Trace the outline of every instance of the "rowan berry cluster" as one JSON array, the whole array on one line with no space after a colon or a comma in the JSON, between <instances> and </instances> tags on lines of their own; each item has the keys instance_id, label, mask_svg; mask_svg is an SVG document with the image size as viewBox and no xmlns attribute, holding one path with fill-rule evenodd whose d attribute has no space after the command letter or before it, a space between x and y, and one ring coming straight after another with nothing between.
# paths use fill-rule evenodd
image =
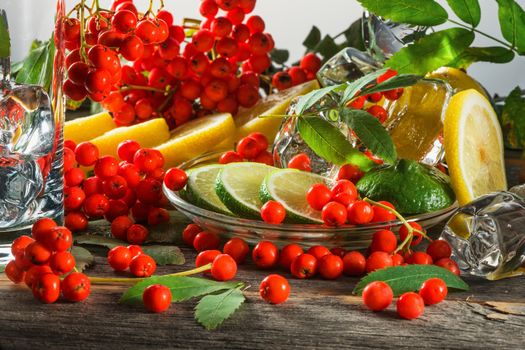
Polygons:
<instances>
[{"instance_id":1,"label":"rowan berry cluster","mask_svg":"<svg viewBox=\"0 0 525 350\"><path fill-rule=\"evenodd\" d=\"M294 66L273 75L272 80L272 84L276 89L281 90L289 88L311 80L316 79L316 73L321 67L321 59L314 53L307 53L300 61L299 66Z\"/></svg>"},{"instance_id":2,"label":"rowan berry cluster","mask_svg":"<svg viewBox=\"0 0 525 350\"><path fill-rule=\"evenodd\" d=\"M32 228L31 236L24 235L17 238L12 242L11 253L15 258L6 265L5 272L8 278L16 284L23 282L31 289L35 298L44 303L54 303L62 295L66 300L76 302L86 299L90 293L90 279L82 273L75 272L75 259L70 250L73 242L72 232L65 227L58 226L54 220L45 218L36 222Z\"/></svg>"},{"instance_id":3,"label":"rowan berry cluster","mask_svg":"<svg viewBox=\"0 0 525 350\"><path fill-rule=\"evenodd\" d=\"M88 97L110 111L118 125L128 125L161 116L166 119L171 129L195 117L215 112L227 112L235 114L240 107L251 108L259 99L260 75L271 66L270 52L275 45L272 36L265 32L265 22L260 16L251 15L257 0L203 0L198 8L205 21L186 20L182 26L174 24L172 14L164 9L154 13L151 7L143 14L138 11L132 0L115 0L110 10L96 8L88 10L78 4L75 8L77 16L64 19L63 30L69 52L66 58L68 77L63 86L65 94L70 98L77 101ZM311 57L304 62L311 68L318 63Z\"/></svg>"},{"instance_id":4,"label":"rowan berry cluster","mask_svg":"<svg viewBox=\"0 0 525 350\"><path fill-rule=\"evenodd\" d=\"M89 219L99 219L103 217L111 223L111 231L114 237L135 244L142 244L148 236L148 229L141 224L146 223L151 226L157 225L169 221L169 214L165 207L169 204L162 191L163 180L170 188L178 188L184 186L187 178L185 173L176 168L163 171L164 159L161 153L154 149L141 148L137 142L129 140L120 143L117 150L119 159L112 156L99 156L99 150L95 145L89 142L83 142L77 145L70 141L66 141L64 152L64 177L65 181L64 204L66 213L65 220L65 225L74 232L85 230ZM85 178L85 169L78 166L87 167L93 166L94 176ZM130 212L133 220L129 217Z\"/></svg>"},{"instance_id":5,"label":"rowan berry cluster","mask_svg":"<svg viewBox=\"0 0 525 350\"><path fill-rule=\"evenodd\" d=\"M137 245L131 245L129 246L117 246L111 249L108 253L107 259L110 266L116 271L124 271L129 269L132 274L137 277L148 277L154 274L157 266L155 260L150 256L144 253L141 247Z\"/></svg>"},{"instance_id":6,"label":"rowan berry cluster","mask_svg":"<svg viewBox=\"0 0 525 350\"><path fill-rule=\"evenodd\" d=\"M269 143L265 135L259 132L254 132L240 140L236 145L236 150L232 151L228 151L222 154L219 159L219 164L226 164L236 162L251 161L266 164L270 166L274 165L272 153L268 151Z\"/></svg>"}]
</instances>

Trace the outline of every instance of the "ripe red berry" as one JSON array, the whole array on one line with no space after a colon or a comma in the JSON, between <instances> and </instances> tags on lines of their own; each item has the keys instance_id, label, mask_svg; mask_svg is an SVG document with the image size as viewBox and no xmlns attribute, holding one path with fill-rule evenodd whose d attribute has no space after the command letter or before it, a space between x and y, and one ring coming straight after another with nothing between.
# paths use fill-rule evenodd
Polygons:
<instances>
[{"instance_id":1,"label":"ripe red berry","mask_svg":"<svg viewBox=\"0 0 525 350\"><path fill-rule=\"evenodd\" d=\"M83 206L83 209L86 215L91 218L97 218L101 217L106 214L109 209L109 201L104 195L100 194L93 194L85 199Z\"/></svg>"},{"instance_id":2,"label":"ripe red berry","mask_svg":"<svg viewBox=\"0 0 525 350\"><path fill-rule=\"evenodd\" d=\"M213 249L215 250L206 250L202 251L198 254L196 258L195 263L196 268L206 265L213 262L215 258L219 255L221 255L221 251L217 250ZM205 273L210 272L210 269L203 272Z\"/></svg>"},{"instance_id":3,"label":"ripe red berry","mask_svg":"<svg viewBox=\"0 0 525 350\"><path fill-rule=\"evenodd\" d=\"M385 309L392 303L393 297L393 292L390 286L386 283L382 281L375 281L368 284L364 289L362 295L364 304L368 308L373 311L381 311Z\"/></svg>"},{"instance_id":4,"label":"ripe red berry","mask_svg":"<svg viewBox=\"0 0 525 350\"><path fill-rule=\"evenodd\" d=\"M64 207L67 212L79 209L82 205L86 197L84 191L79 187L66 187L64 190Z\"/></svg>"},{"instance_id":5,"label":"ripe red berry","mask_svg":"<svg viewBox=\"0 0 525 350\"><path fill-rule=\"evenodd\" d=\"M308 155L304 153L300 153L292 157L288 163L288 168L291 168L309 172L311 172L311 163L310 159Z\"/></svg>"},{"instance_id":6,"label":"ripe red berry","mask_svg":"<svg viewBox=\"0 0 525 350\"><path fill-rule=\"evenodd\" d=\"M121 10L114 13L111 22L112 26L117 30L123 33L127 33L133 30L137 23L137 18L136 14L131 11L127 10Z\"/></svg>"},{"instance_id":7,"label":"ripe red berry","mask_svg":"<svg viewBox=\"0 0 525 350\"><path fill-rule=\"evenodd\" d=\"M423 314L424 310L424 301L422 297L418 294L413 292L408 292L401 295L398 300L396 306L397 312L402 318L410 320L417 318Z\"/></svg>"},{"instance_id":8,"label":"ripe red berry","mask_svg":"<svg viewBox=\"0 0 525 350\"><path fill-rule=\"evenodd\" d=\"M139 149L134 155L133 159L133 163L142 171L147 173L154 170L160 166L159 161L158 154L152 149Z\"/></svg>"},{"instance_id":9,"label":"ripe red berry","mask_svg":"<svg viewBox=\"0 0 525 350\"><path fill-rule=\"evenodd\" d=\"M103 156L97 160L94 166L94 172L97 177L102 178L109 178L118 174L118 160L111 156Z\"/></svg>"},{"instance_id":10,"label":"ripe red berry","mask_svg":"<svg viewBox=\"0 0 525 350\"><path fill-rule=\"evenodd\" d=\"M25 274L24 270L20 269L16 264L15 260L11 260L5 267L5 271L4 271L6 275L12 282L17 284L22 282L24 280Z\"/></svg>"},{"instance_id":11,"label":"ripe red berry","mask_svg":"<svg viewBox=\"0 0 525 350\"><path fill-rule=\"evenodd\" d=\"M136 191L137 198L141 203L149 205L158 205L162 197L162 184L160 181L153 178L147 178L140 181L137 186Z\"/></svg>"},{"instance_id":12,"label":"ripe red berry","mask_svg":"<svg viewBox=\"0 0 525 350\"><path fill-rule=\"evenodd\" d=\"M71 232L78 232L83 231L87 228L88 224L88 220L86 216L82 212L78 211L73 211L75 212L71 212L67 213L64 219L65 225Z\"/></svg>"},{"instance_id":13,"label":"ripe red berry","mask_svg":"<svg viewBox=\"0 0 525 350\"><path fill-rule=\"evenodd\" d=\"M79 168L72 168L65 173L64 178L65 185L69 187L79 186L82 182L84 179L84 172Z\"/></svg>"},{"instance_id":14,"label":"ripe red berry","mask_svg":"<svg viewBox=\"0 0 525 350\"><path fill-rule=\"evenodd\" d=\"M135 153L140 149L140 145L138 142L131 140L120 142L117 148L117 153L120 159L131 163L133 160Z\"/></svg>"},{"instance_id":15,"label":"ripe red berry","mask_svg":"<svg viewBox=\"0 0 525 350\"><path fill-rule=\"evenodd\" d=\"M415 246L419 244L421 241L423 237L420 233L414 231L413 234L412 243L411 241L411 246ZM406 226L404 225L400 227L399 232L400 241L403 242L406 238L407 237L409 232ZM422 232L424 232L422 227L416 222L409 222L409 225L413 228Z\"/></svg>"},{"instance_id":16,"label":"ripe red berry","mask_svg":"<svg viewBox=\"0 0 525 350\"><path fill-rule=\"evenodd\" d=\"M178 168L169 168L164 177L164 183L170 190L174 191L178 191L185 187L188 178L186 172Z\"/></svg>"},{"instance_id":17,"label":"ripe red berry","mask_svg":"<svg viewBox=\"0 0 525 350\"><path fill-rule=\"evenodd\" d=\"M151 208L148 214L148 219L147 219L149 227L150 226L155 226L160 224L169 222L170 217L169 213L166 209L162 208Z\"/></svg>"},{"instance_id":18,"label":"ripe red berry","mask_svg":"<svg viewBox=\"0 0 525 350\"><path fill-rule=\"evenodd\" d=\"M397 71L390 69L388 69L385 73L377 78L377 83L379 84L397 75Z\"/></svg>"},{"instance_id":19,"label":"ripe red berry","mask_svg":"<svg viewBox=\"0 0 525 350\"><path fill-rule=\"evenodd\" d=\"M383 96L387 99L391 101L393 101L397 100L403 95L404 91L404 89L402 88L398 88L391 90L383 91Z\"/></svg>"},{"instance_id":20,"label":"ripe red berry","mask_svg":"<svg viewBox=\"0 0 525 350\"><path fill-rule=\"evenodd\" d=\"M274 224L279 224L285 219L286 215L286 211L283 205L276 201L270 200L265 203L261 208L260 213L262 218L264 222Z\"/></svg>"},{"instance_id":21,"label":"ripe red berry","mask_svg":"<svg viewBox=\"0 0 525 350\"><path fill-rule=\"evenodd\" d=\"M372 222L381 222L392 221L396 219L396 216L390 211L381 207L374 205L372 207L373 211L373 215ZM394 206L390 203L386 201L379 201L378 203L394 209Z\"/></svg>"},{"instance_id":22,"label":"ripe red berry","mask_svg":"<svg viewBox=\"0 0 525 350\"><path fill-rule=\"evenodd\" d=\"M374 252L367 258L366 263L366 270L368 273L387 267L393 266L392 256L388 253L379 251L375 251L377 252Z\"/></svg>"},{"instance_id":23,"label":"ripe red berry","mask_svg":"<svg viewBox=\"0 0 525 350\"><path fill-rule=\"evenodd\" d=\"M205 0L201 2L199 9L200 14L204 17L207 18L214 18L218 11L218 7L215 1L213 0Z\"/></svg>"},{"instance_id":24,"label":"ripe red berry","mask_svg":"<svg viewBox=\"0 0 525 350\"><path fill-rule=\"evenodd\" d=\"M447 295L448 291L447 285L442 279L438 278L430 278L422 284L421 289L420 287L419 295L423 298L425 305L433 305L439 303L445 299Z\"/></svg>"},{"instance_id":25,"label":"ripe red berry","mask_svg":"<svg viewBox=\"0 0 525 350\"><path fill-rule=\"evenodd\" d=\"M378 105L374 105L366 109L368 110L366 111L380 121L379 122L383 124L388 118L388 114L386 110L382 107Z\"/></svg>"},{"instance_id":26,"label":"ripe red berry","mask_svg":"<svg viewBox=\"0 0 525 350\"><path fill-rule=\"evenodd\" d=\"M127 229L126 234L126 238L127 242L137 245L140 245L144 243L149 233L148 229L142 225L138 224L133 224Z\"/></svg>"},{"instance_id":27,"label":"ripe red berry","mask_svg":"<svg viewBox=\"0 0 525 350\"><path fill-rule=\"evenodd\" d=\"M301 59L300 63L300 67L311 72L315 73L320 69L321 65L321 59L314 53L308 53Z\"/></svg>"},{"instance_id":28,"label":"ripe red berry","mask_svg":"<svg viewBox=\"0 0 525 350\"><path fill-rule=\"evenodd\" d=\"M43 242L46 247L51 251L59 252L68 250L71 246L73 242L73 237L71 231L65 227L61 226L57 226L51 230L47 237Z\"/></svg>"},{"instance_id":29,"label":"ripe red berry","mask_svg":"<svg viewBox=\"0 0 525 350\"><path fill-rule=\"evenodd\" d=\"M343 272L343 260L339 256L331 254L327 254L319 259L318 264L318 270L320 275L325 279L336 279L340 277Z\"/></svg>"},{"instance_id":30,"label":"ripe red berry","mask_svg":"<svg viewBox=\"0 0 525 350\"><path fill-rule=\"evenodd\" d=\"M432 265L433 263L431 256L424 252L423 252L417 251L419 252L415 252L409 256L406 260L407 264L411 264Z\"/></svg>"},{"instance_id":31,"label":"ripe red berry","mask_svg":"<svg viewBox=\"0 0 525 350\"><path fill-rule=\"evenodd\" d=\"M143 254L143 251L141 247L137 245L128 245L127 247L131 254L131 259L135 258L135 257L140 255Z\"/></svg>"},{"instance_id":32,"label":"ripe red berry","mask_svg":"<svg viewBox=\"0 0 525 350\"><path fill-rule=\"evenodd\" d=\"M274 159L272 153L266 150L265 150L261 152L253 161L271 166L274 166Z\"/></svg>"},{"instance_id":33,"label":"ripe red berry","mask_svg":"<svg viewBox=\"0 0 525 350\"><path fill-rule=\"evenodd\" d=\"M318 263L316 258L312 255L305 253L307 254L302 254L296 257L292 262L290 267L290 271L293 276L297 278L303 279L313 277L317 271L317 267Z\"/></svg>"},{"instance_id":34,"label":"ripe red berry","mask_svg":"<svg viewBox=\"0 0 525 350\"><path fill-rule=\"evenodd\" d=\"M211 21L210 28L211 32L218 38L221 38L226 36L229 35L232 29L232 24L230 20L228 18L224 17L217 17Z\"/></svg>"},{"instance_id":35,"label":"ripe red berry","mask_svg":"<svg viewBox=\"0 0 525 350\"><path fill-rule=\"evenodd\" d=\"M75 258L70 252L66 251L61 251L63 252L58 252L53 254L49 261L49 265L55 274L59 275L63 275L72 271L75 266Z\"/></svg>"},{"instance_id":36,"label":"ripe red berry","mask_svg":"<svg viewBox=\"0 0 525 350\"><path fill-rule=\"evenodd\" d=\"M373 211L372 207L369 203L359 200L352 203L348 206L348 219L350 223L355 224L361 225L370 223L373 218Z\"/></svg>"},{"instance_id":37,"label":"ripe red berry","mask_svg":"<svg viewBox=\"0 0 525 350\"><path fill-rule=\"evenodd\" d=\"M268 241L261 241L253 248L252 253L252 259L256 265L258 267L262 269L268 269L273 267L277 264L279 257L279 251L277 247L272 243Z\"/></svg>"},{"instance_id":38,"label":"ripe red berry","mask_svg":"<svg viewBox=\"0 0 525 350\"><path fill-rule=\"evenodd\" d=\"M397 253L392 255L393 266L399 266L405 263L404 258L401 254Z\"/></svg>"},{"instance_id":39,"label":"ripe red berry","mask_svg":"<svg viewBox=\"0 0 525 350\"><path fill-rule=\"evenodd\" d=\"M315 184L310 187L306 195L306 198L308 203L312 209L320 211L332 198L332 193L330 189L324 184L318 183L320 184Z\"/></svg>"},{"instance_id":40,"label":"ripe red berry","mask_svg":"<svg viewBox=\"0 0 525 350\"><path fill-rule=\"evenodd\" d=\"M227 164L235 162L241 162L244 160L242 156L237 152L233 151L227 151L220 156L219 161L220 164Z\"/></svg>"},{"instance_id":41,"label":"ripe red berry","mask_svg":"<svg viewBox=\"0 0 525 350\"><path fill-rule=\"evenodd\" d=\"M255 15L251 16L247 19L246 24L250 30L251 33L260 33L264 31L265 27L265 23L263 19L259 16Z\"/></svg>"},{"instance_id":42,"label":"ripe red berry","mask_svg":"<svg viewBox=\"0 0 525 350\"><path fill-rule=\"evenodd\" d=\"M237 91L237 100L240 106L247 108L251 108L259 101L260 97L258 87L248 84L241 84ZM265 54L264 57L268 57Z\"/></svg>"},{"instance_id":43,"label":"ripe red berry","mask_svg":"<svg viewBox=\"0 0 525 350\"><path fill-rule=\"evenodd\" d=\"M356 166L351 164L344 164L338 171L336 179L339 180L345 179L355 183L362 177L364 173Z\"/></svg>"},{"instance_id":44,"label":"ripe red berry","mask_svg":"<svg viewBox=\"0 0 525 350\"><path fill-rule=\"evenodd\" d=\"M66 300L74 302L79 302L85 300L90 294L91 288L90 290L91 284L89 279L84 273L74 272L66 276L66 277L61 284L61 288L62 294Z\"/></svg>"},{"instance_id":45,"label":"ripe red berry","mask_svg":"<svg viewBox=\"0 0 525 350\"><path fill-rule=\"evenodd\" d=\"M190 246L193 247L193 243L196 235L199 233L203 231L201 227L193 223L186 226L182 233L182 238L185 243Z\"/></svg>"},{"instance_id":46,"label":"ripe red berry","mask_svg":"<svg viewBox=\"0 0 525 350\"><path fill-rule=\"evenodd\" d=\"M169 308L171 303L172 297L171 290L167 287L163 285L158 284L154 284L147 287L144 291L142 297L143 302L146 309L152 312L157 313L163 312Z\"/></svg>"},{"instance_id":47,"label":"ripe red berry","mask_svg":"<svg viewBox=\"0 0 525 350\"><path fill-rule=\"evenodd\" d=\"M307 254L309 254L313 256L318 260L322 258L322 257L326 255L330 255L331 253L329 249L325 247L320 245L315 245L317 246L313 246L308 249Z\"/></svg>"},{"instance_id":48,"label":"ripe red berry","mask_svg":"<svg viewBox=\"0 0 525 350\"><path fill-rule=\"evenodd\" d=\"M214 279L218 281L226 281L230 280L234 278L237 272L237 265L234 259L230 255L226 254L219 254L214 258L211 269L211 274Z\"/></svg>"},{"instance_id":49,"label":"ripe red berry","mask_svg":"<svg viewBox=\"0 0 525 350\"><path fill-rule=\"evenodd\" d=\"M224 246L223 250L224 254L228 254L234 259L237 264L240 264L244 262L246 258L249 253L249 247L247 243L243 239L235 237L229 240Z\"/></svg>"},{"instance_id":50,"label":"ripe red berry","mask_svg":"<svg viewBox=\"0 0 525 350\"><path fill-rule=\"evenodd\" d=\"M128 185L126 179L119 175L114 175L103 180L102 185L103 191L106 196L111 199L118 199L122 198L126 194L128 189Z\"/></svg>"},{"instance_id":51,"label":"ripe red berry","mask_svg":"<svg viewBox=\"0 0 525 350\"><path fill-rule=\"evenodd\" d=\"M122 271L126 270L129 266L132 259L130 250L126 247L122 246L118 246L111 249L108 253L107 259L110 266L116 271Z\"/></svg>"},{"instance_id":52,"label":"ripe red berry","mask_svg":"<svg viewBox=\"0 0 525 350\"><path fill-rule=\"evenodd\" d=\"M295 258L304 253L303 249L297 244L288 244L282 248L280 253L279 256L279 265L283 268L287 270L289 270L292 262Z\"/></svg>"},{"instance_id":53,"label":"ripe red berry","mask_svg":"<svg viewBox=\"0 0 525 350\"><path fill-rule=\"evenodd\" d=\"M51 273L47 273L39 276L35 283L33 284L32 289L33 294L35 298L44 303L54 303L59 298L60 294L60 278L56 275Z\"/></svg>"},{"instance_id":54,"label":"ripe red berry","mask_svg":"<svg viewBox=\"0 0 525 350\"><path fill-rule=\"evenodd\" d=\"M381 92L376 92L366 95L366 98L369 102L376 103L380 101L382 97L383 96Z\"/></svg>"},{"instance_id":55,"label":"ripe red berry","mask_svg":"<svg viewBox=\"0 0 525 350\"><path fill-rule=\"evenodd\" d=\"M283 276L276 274L271 274L263 279L260 285L259 290L262 299L269 303L274 304L280 304L284 302L288 299L290 292L290 286L287 280Z\"/></svg>"},{"instance_id":56,"label":"ripe red berry","mask_svg":"<svg viewBox=\"0 0 525 350\"><path fill-rule=\"evenodd\" d=\"M245 137L240 140L237 145L237 151L243 158L250 159L250 160L255 158L262 150L260 149L260 145L256 139L254 138L249 137Z\"/></svg>"},{"instance_id":57,"label":"ripe red berry","mask_svg":"<svg viewBox=\"0 0 525 350\"><path fill-rule=\"evenodd\" d=\"M356 251L349 251L343 258L343 271L345 275L352 276L361 276L365 274L366 270L366 260L364 256L360 252Z\"/></svg>"},{"instance_id":58,"label":"ripe red berry","mask_svg":"<svg viewBox=\"0 0 525 350\"><path fill-rule=\"evenodd\" d=\"M206 52L210 51L213 47L215 42L214 34L210 31L205 29L199 29L192 37L192 43L197 51L202 52Z\"/></svg>"},{"instance_id":59,"label":"ripe red berry","mask_svg":"<svg viewBox=\"0 0 525 350\"><path fill-rule=\"evenodd\" d=\"M348 180L342 179L343 180L338 180L332 188L331 192L333 200L347 207L351 203L357 201L358 195L357 190L355 186L352 182Z\"/></svg>"},{"instance_id":60,"label":"ripe red berry","mask_svg":"<svg viewBox=\"0 0 525 350\"><path fill-rule=\"evenodd\" d=\"M193 241L193 246L196 251L200 252L206 250L213 250L218 248L220 243L220 238L215 234L207 231L203 231L198 233L195 237Z\"/></svg>"},{"instance_id":61,"label":"ripe red berry","mask_svg":"<svg viewBox=\"0 0 525 350\"><path fill-rule=\"evenodd\" d=\"M24 282L30 289L34 285L40 276L44 274L51 274L53 273L49 265L34 265L29 268L25 274L24 281Z\"/></svg>"},{"instance_id":62,"label":"ripe red berry","mask_svg":"<svg viewBox=\"0 0 525 350\"><path fill-rule=\"evenodd\" d=\"M32 227L33 233L33 238L26 235L22 235L14 240L11 245L11 251L12 255L16 257L24 252L27 246L35 241L36 236L41 243L43 236L47 236L47 232L49 232L51 228L56 227L56 223L50 219L41 219ZM41 231L36 235L34 234L35 228L41 220L50 220L54 226L50 226L49 231L46 229L44 234L40 233ZM43 225L43 221L42 223L39 225Z\"/></svg>"},{"instance_id":63,"label":"ripe red berry","mask_svg":"<svg viewBox=\"0 0 525 350\"><path fill-rule=\"evenodd\" d=\"M155 260L148 255L144 254L141 254L132 259L130 265L130 270L133 275L137 277L147 277L152 276L156 269L156 264Z\"/></svg>"},{"instance_id":64,"label":"ripe red berry","mask_svg":"<svg viewBox=\"0 0 525 350\"><path fill-rule=\"evenodd\" d=\"M379 230L374 233L372 238L372 242L370 246L372 252L378 251L382 251L388 253L393 253L397 246L397 237L392 231L388 230Z\"/></svg>"},{"instance_id":65,"label":"ripe red berry","mask_svg":"<svg viewBox=\"0 0 525 350\"><path fill-rule=\"evenodd\" d=\"M347 220L347 210L343 204L333 201L326 204L322 209L321 216L323 221L326 225L333 226L337 226L345 224Z\"/></svg>"},{"instance_id":66,"label":"ripe red berry","mask_svg":"<svg viewBox=\"0 0 525 350\"><path fill-rule=\"evenodd\" d=\"M51 252L43 243L36 241L29 244L25 249L24 257L30 260L32 264L41 265L46 264L51 256Z\"/></svg>"},{"instance_id":67,"label":"ripe red berry","mask_svg":"<svg viewBox=\"0 0 525 350\"><path fill-rule=\"evenodd\" d=\"M451 254L451 248L447 241L441 240L435 240L429 244L426 250L427 254L428 254L432 257L433 261L437 261L446 258L450 258Z\"/></svg>"},{"instance_id":68,"label":"ripe red berry","mask_svg":"<svg viewBox=\"0 0 525 350\"><path fill-rule=\"evenodd\" d=\"M460 271L458 266L456 262L453 260L449 258L443 258L434 263L436 264L435 265L446 269L458 276L460 275Z\"/></svg>"},{"instance_id":69,"label":"ripe red berry","mask_svg":"<svg viewBox=\"0 0 525 350\"><path fill-rule=\"evenodd\" d=\"M133 221L126 215L122 216L120 216L114 219L111 223L111 232L114 237L121 240L126 240L127 234L128 229L133 225Z\"/></svg>"}]
</instances>

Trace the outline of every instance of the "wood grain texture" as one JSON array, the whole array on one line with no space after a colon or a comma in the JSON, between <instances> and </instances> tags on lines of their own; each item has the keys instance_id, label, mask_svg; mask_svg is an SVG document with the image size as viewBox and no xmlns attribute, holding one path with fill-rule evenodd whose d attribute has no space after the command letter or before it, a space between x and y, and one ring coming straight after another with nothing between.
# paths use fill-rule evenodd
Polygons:
<instances>
[{"instance_id":1,"label":"wood grain texture","mask_svg":"<svg viewBox=\"0 0 525 350\"><path fill-rule=\"evenodd\" d=\"M174 305L165 314L150 314L141 307L133 307L116 304L126 287L117 285L94 285L91 296L85 302L76 304L60 301L51 305L44 305L35 300L25 286L16 286L9 282L4 275L0 275L0 349L61 348L93 349L106 348L138 349L155 348L257 349L280 348L292 349L329 348L423 348L456 349L487 348L496 349L523 348L525 317L518 312L511 313L503 311L525 309L525 295L522 277L492 282L473 278L465 278L472 288L468 292L452 293L444 303L426 308L424 315L415 321L399 320L393 304L386 312L373 313L363 308L360 298L350 294L357 280L345 277L335 281L293 279L287 272L278 272L289 278L292 291L291 297L285 304L276 306L263 303L258 294L258 284L270 272L258 270L250 263L240 268L237 278L251 286L246 292L247 302L216 331L205 331L193 318L194 300ZM99 250L94 265L87 273L93 276L115 276L102 255L105 250ZM188 249L183 249L187 263L183 266L159 266L158 274L171 273L191 268L196 254Z\"/></svg>"}]
</instances>

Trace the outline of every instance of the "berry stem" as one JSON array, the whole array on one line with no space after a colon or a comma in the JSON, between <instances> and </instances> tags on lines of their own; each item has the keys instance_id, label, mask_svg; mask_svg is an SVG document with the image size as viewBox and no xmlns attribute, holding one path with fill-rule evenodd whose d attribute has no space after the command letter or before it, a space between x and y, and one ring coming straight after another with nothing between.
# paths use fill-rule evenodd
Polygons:
<instances>
[{"instance_id":1,"label":"berry stem","mask_svg":"<svg viewBox=\"0 0 525 350\"><path fill-rule=\"evenodd\" d=\"M148 86L132 85L127 85L121 88L120 87L120 91L125 91L138 89L136 90L144 90L157 92L166 93L166 91L164 90Z\"/></svg>"},{"instance_id":2,"label":"berry stem","mask_svg":"<svg viewBox=\"0 0 525 350\"><path fill-rule=\"evenodd\" d=\"M85 4L85 0L81 0L80 17L80 55L83 61L86 62L88 61L85 48L86 43L85 38L85 9L86 5Z\"/></svg>"},{"instance_id":3,"label":"berry stem","mask_svg":"<svg viewBox=\"0 0 525 350\"><path fill-rule=\"evenodd\" d=\"M90 282L93 284L134 284L141 281L146 280L150 277L141 278L124 278L90 277ZM209 263L200 267L185 271L183 271L171 274L157 276L157 275L151 277L166 277L184 276L188 276L204 272L210 269L213 263Z\"/></svg>"}]
</instances>

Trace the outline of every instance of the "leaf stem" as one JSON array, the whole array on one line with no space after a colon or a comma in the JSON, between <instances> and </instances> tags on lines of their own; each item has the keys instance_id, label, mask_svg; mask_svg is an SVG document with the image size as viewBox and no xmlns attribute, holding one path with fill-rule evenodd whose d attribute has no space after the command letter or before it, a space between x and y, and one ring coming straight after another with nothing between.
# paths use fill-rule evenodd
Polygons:
<instances>
[{"instance_id":1,"label":"leaf stem","mask_svg":"<svg viewBox=\"0 0 525 350\"><path fill-rule=\"evenodd\" d=\"M135 284L151 277L139 278L129 278L97 277L89 277L91 284L97 284L101 285L108 284ZM160 277L160 276L164 277L187 276L192 275L207 271L211 268L212 264L213 263L209 263L200 267L185 271L183 271L171 274L156 276L150 276L153 277Z\"/></svg>"},{"instance_id":2,"label":"leaf stem","mask_svg":"<svg viewBox=\"0 0 525 350\"><path fill-rule=\"evenodd\" d=\"M514 51L519 54L515 48L514 46L508 44L508 43L501 40L493 36L483 32L473 27L471 27L460 22L450 19L448 19L448 22L455 24L462 27L473 31L492 40L497 42L513 51Z\"/></svg>"}]
</instances>

